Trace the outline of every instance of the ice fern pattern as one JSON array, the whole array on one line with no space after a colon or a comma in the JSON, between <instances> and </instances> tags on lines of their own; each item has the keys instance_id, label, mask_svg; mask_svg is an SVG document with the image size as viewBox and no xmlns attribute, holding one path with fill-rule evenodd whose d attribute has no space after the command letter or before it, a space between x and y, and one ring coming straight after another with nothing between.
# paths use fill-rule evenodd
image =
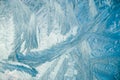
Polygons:
<instances>
[{"instance_id":1,"label":"ice fern pattern","mask_svg":"<svg viewBox=\"0 0 120 80\"><path fill-rule=\"evenodd\" d=\"M0 80L120 80L120 0L0 0Z\"/></svg>"}]
</instances>

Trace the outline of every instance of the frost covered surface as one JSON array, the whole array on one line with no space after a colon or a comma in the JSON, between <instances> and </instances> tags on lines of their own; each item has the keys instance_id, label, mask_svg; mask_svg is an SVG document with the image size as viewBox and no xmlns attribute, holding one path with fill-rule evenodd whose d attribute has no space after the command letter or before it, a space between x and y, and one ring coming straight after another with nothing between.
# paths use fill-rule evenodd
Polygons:
<instances>
[{"instance_id":1,"label":"frost covered surface","mask_svg":"<svg viewBox=\"0 0 120 80\"><path fill-rule=\"evenodd\" d=\"M0 80L120 80L120 0L0 0Z\"/></svg>"}]
</instances>

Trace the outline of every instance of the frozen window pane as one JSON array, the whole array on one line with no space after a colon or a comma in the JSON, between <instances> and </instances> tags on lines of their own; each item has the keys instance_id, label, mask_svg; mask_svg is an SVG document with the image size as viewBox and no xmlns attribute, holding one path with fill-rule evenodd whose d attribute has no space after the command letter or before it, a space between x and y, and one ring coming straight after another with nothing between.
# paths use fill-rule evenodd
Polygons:
<instances>
[{"instance_id":1,"label":"frozen window pane","mask_svg":"<svg viewBox=\"0 0 120 80\"><path fill-rule=\"evenodd\" d=\"M0 0L0 80L120 80L120 0Z\"/></svg>"}]
</instances>

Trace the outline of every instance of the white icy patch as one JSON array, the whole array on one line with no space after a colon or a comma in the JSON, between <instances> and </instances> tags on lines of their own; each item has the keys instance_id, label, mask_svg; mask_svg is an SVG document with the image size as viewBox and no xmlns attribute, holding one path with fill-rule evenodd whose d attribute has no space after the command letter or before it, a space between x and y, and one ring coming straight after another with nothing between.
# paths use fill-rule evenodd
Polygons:
<instances>
[{"instance_id":1,"label":"white icy patch","mask_svg":"<svg viewBox=\"0 0 120 80\"><path fill-rule=\"evenodd\" d=\"M0 18L0 59L6 59L8 56L12 51L12 49L14 45L13 46L14 36L14 26L12 18L13 20L12 16L11 18L6 20L7 19L2 18L4 19Z\"/></svg>"},{"instance_id":2,"label":"white icy patch","mask_svg":"<svg viewBox=\"0 0 120 80\"><path fill-rule=\"evenodd\" d=\"M61 66L64 61L66 56L64 55L62 56L61 56L56 66L52 72L51 72L50 76L50 80L55 80L57 73L58 73Z\"/></svg>"},{"instance_id":3,"label":"white icy patch","mask_svg":"<svg viewBox=\"0 0 120 80\"><path fill-rule=\"evenodd\" d=\"M91 54L91 49L89 44L85 39L81 44L81 52L84 54L82 55L89 56L90 52Z\"/></svg>"},{"instance_id":4,"label":"white icy patch","mask_svg":"<svg viewBox=\"0 0 120 80\"><path fill-rule=\"evenodd\" d=\"M93 17L97 15L97 11L94 0L89 0L89 5L91 16Z\"/></svg>"},{"instance_id":5,"label":"white icy patch","mask_svg":"<svg viewBox=\"0 0 120 80\"><path fill-rule=\"evenodd\" d=\"M34 80L34 78L30 75L24 72L21 72L16 70L12 71L6 70L4 74L2 73L0 73L0 80Z\"/></svg>"},{"instance_id":6,"label":"white icy patch","mask_svg":"<svg viewBox=\"0 0 120 80\"><path fill-rule=\"evenodd\" d=\"M38 76L35 78L39 78L38 79L42 77L45 73L46 71L47 73L48 68L53 64L55 60L51 61L53 62L47 62L41 65L36 68L40 73L36 75Z\"/></svg>"}]
</instances>

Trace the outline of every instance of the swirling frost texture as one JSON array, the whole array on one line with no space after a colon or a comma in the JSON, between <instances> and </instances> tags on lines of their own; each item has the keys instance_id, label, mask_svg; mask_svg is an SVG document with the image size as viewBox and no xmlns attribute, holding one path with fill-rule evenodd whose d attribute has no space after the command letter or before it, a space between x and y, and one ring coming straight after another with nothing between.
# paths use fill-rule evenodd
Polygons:
<instances>
[{"instance_id":1,"label":"swirling frost texture","mask_svg":"<svg viewBox=\"0 0 120 80\"><path fill-rule=\"evenodd\" d=\"M120 80L120 0L0 0L0 80Z\"/></svg>"}]
</instances>

